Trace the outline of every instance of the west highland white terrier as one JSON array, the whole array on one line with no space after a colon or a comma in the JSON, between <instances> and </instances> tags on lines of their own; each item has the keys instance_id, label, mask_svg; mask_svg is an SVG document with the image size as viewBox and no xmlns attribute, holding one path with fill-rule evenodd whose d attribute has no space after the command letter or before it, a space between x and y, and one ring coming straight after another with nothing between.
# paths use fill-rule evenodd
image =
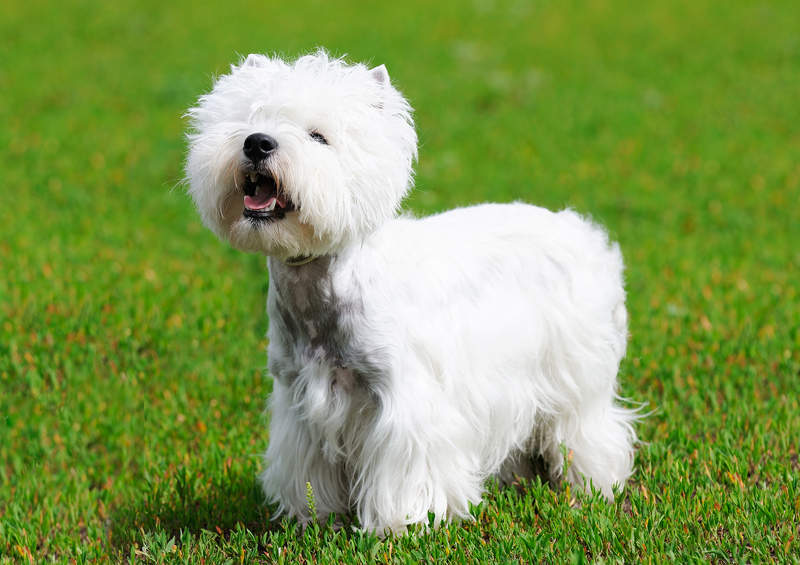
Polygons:
<instances>
[{"instance_id":1,"label":"west highland white terrier","mask_svg":"<svg viewBox=\"0 0 800 565\"><path fill-rule=\"evenodd\" d=\"M320 51L291 62L263 55L250 55L223 77L188 112L191 124L186 172L189 191L206 226L235 247L268 256L269 371L274 378L266 468L261 477L265 494L286 514L308 522L307 482L312 486L317 516L355 512L363 528L380 534L403 531L412 524L469 517L469 505L479 503L486 479L493 476L504 478L526 468L533 457L545 461L550 480L563 478L585 489L593 486L612 499L614 485L623 486L633 469L636 412L618 404L616 375L626 348L627 326L621 252L601 228L568 209L557 213L522 203L478 205L419 219L397 213L411 185L418 145L410 105L391 83L386 68L349 64ZM564 452L571 453L566 474Z\"/></svg>"}]
</instances>

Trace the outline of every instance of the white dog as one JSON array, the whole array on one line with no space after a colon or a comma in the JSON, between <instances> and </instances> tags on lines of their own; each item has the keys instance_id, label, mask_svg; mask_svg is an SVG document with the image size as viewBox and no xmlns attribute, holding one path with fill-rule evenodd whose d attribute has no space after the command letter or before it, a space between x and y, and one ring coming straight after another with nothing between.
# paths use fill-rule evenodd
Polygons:
<instances>
[{"instance_id":1,"label":"white dog","mask_svg":"<svg viewBox=\"0 0 800 565\"><path fill-rule=\"evenodd\" d=\"M347 64L320 51L291 62L252 54L217 82L189 113L192 129L186 172L191 195L207 227L239 249L269 255L269 369L274 378L270 439L262 481L265 492L281 511L304 521L310 519L306 483L311 483L318 516L356 512L363 529L384 533L427 521L429 511L439 520L469 517L469 503L479 503L485 479L523 470L532 457L542 457L553 480L564 475L563 446L572 454L566 480L588 489L590 484L610 498L633 471L636 413L617 404L616 375L627 344L621 252L601 228L569 210L555 213L525 204L486 204L416 220L396 213L410 186L418 146L409 104L391 84L386 69Z\"/></svg>"}]
</instances>

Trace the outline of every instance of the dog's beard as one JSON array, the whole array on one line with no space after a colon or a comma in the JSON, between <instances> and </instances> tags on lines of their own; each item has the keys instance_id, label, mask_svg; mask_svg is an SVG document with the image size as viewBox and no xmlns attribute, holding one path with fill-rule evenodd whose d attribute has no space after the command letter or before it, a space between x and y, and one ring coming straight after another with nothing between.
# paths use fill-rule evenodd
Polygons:
<instances>
[{"instance_id":1,"label":"dog's beard","mask_svg":"<svg viewBox=\"0 0 800 565\"><path fill-rule=\"evenodd\" d=\"M259 167L257 171L251 166L237 163L228 182L228 188L219 201L222 235L235 247L243 251L259 253L284 259L305 255L321 255L329 250L326 239L318 236L311 225L300 222L300 204L290 196L276 168Z\"/></svg>"}]
</instances>

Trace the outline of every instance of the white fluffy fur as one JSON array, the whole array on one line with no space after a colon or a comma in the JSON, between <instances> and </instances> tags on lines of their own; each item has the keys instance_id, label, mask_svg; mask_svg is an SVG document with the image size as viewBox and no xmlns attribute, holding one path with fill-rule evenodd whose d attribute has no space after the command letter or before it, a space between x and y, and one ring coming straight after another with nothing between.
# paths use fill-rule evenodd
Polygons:
<instances>
[{"instance_id":1,"label":"white fluffy fur","mask_svg":"<svg viewBox=\"0 0 800 565\"><path fill-rule=\"evenodd\" d=\"M541 454L553 479L562 476L562 444L573 454L566 480L588 488L590 482L610 499L633 471L635 413L616 404L616 374L626 347L627 326L620 251L601 228L569 210L556 213L521 203L463 208L420 220L395 215L410 185L417 144L409 105L389 81L385 69L348 65L320 51L291 63L253 54L220 79L189 113L193 128L186 171L191 194L206 225L238 248L270 255L269 366L274 379L267 467L262 476L265 492L285 513L307 521L306 482L312 485L318 514L356 512L363 528L380 533L427 521L429 511L439 520L468 517L469 503L479 502L485 480L527 458ZM242 217L242 194L236 180L245 136L265 131L280 144L268 167L300 209L277 221L257 225ZM310 255L319 258L300 267L284 263L289 257ZM308 136L311 130L323 133L331 145L321 145Z\"/></svg>"}]
</instances>

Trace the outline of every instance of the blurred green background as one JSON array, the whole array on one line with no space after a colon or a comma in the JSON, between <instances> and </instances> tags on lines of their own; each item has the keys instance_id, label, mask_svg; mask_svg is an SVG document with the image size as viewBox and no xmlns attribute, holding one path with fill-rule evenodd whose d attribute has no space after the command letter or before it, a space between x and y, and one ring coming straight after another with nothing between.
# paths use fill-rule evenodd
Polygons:
<instances>
[{"instance_id":1,"label":"blurred green background","mask_svg":"<svg viewBox=\"0 0 800 565\"><path fill-rule=\"evenodd\" d=\"M0 562L56 560L233 561L442 560L798 560L800 394L800 129L800 8L796 2L624 1L324 2L50 2L11 0L0 9ZM383 64L415 108L420 141L417 187L406 206L419 215L484 201L522 200L553 208L571 206L605 224L622 246L627 265L632 340L620 373L621 393L656 410L641 425L637 475L614 505L533 483L520 491L492 489L475 522L397 541L322 529L300 533L288 521L271 523L253 479L268 440L263 409L271 383L265 372L265 260L229 249L202 227L180 183L185 147L183 113L238 56L260 51L294 57L320 46L356 61Z\"/></svg>"}]
</instances>

